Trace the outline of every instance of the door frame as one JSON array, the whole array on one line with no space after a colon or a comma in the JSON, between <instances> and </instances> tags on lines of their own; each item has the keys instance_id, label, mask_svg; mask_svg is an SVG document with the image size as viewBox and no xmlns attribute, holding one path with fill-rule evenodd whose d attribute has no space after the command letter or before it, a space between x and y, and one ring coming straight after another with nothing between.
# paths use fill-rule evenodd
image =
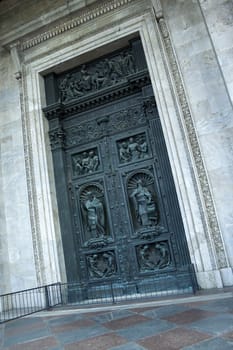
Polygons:
<instances>
[{"instance_id":1,"label":"door frame","mask_svg":"<svg viewBox=\"0 0 233 350\"><path fill-rule=\"evenodd\" d=\"M94 52L98 54L104 47L109 48L114 46L116 42L124 42L126 38L138 33L141 39L157 104L174 180L192 263L194 264L199 284L204 287L221 287L223 284L220 270L226 267L220 263L219 257L224 256L224 247L220 233L212 232L209 223L209 214L206 209L203 192L205 188L209 191L209 187L200 187L200 168L193 155L198 147L197 140L192 144L189 138L195 131L191 123L188 133L185 125L185 121L174 79L174 72L169 63L166 49L168 33L164 32L160 21L157 22L153 7L146 1L128 3L128 9L123 8L107 15L111 27L106 26L97 32L91 32L89 37L79 27L69 32L68 41L65 34L57 39L51 39L49 48L45 41L38 46L24 51L24 62L22 74L22 120L25 148L26 174L27 174L30 212L32 220L32 232L37 279L41 283L48 283L59 279L65 282L66 278L63 253L61 243L60 226L57 209L53 169L48 137L48 124L41 110L45 105L45 95L43 75L59 67L64 70L75 61L81 62L84 56ZM214 221L216 217L213 202L209 200ZM95 19L101 28L101 17ZM185 91L183 86L183 97L186 98ZM178 65L175 70L179 73ZM218 244L219 250L215 249Z\"/></svg>"}]
</instances>

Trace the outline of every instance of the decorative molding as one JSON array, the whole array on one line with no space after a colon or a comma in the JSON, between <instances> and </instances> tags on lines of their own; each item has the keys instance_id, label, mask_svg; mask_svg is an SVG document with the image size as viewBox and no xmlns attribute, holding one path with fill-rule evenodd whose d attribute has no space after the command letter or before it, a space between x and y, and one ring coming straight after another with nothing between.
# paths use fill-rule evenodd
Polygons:
<instances>
[{"instance_id":1,"label":"decorative molding","mask_svg":"<svg viewBox=\"0 0 233 350\"><path fill-rule=\"evenodd\" d=\"M224 268L228 266L223 242L219 226L211 193L205 168L199 144L188 103L185 92L181 76L175 56L166 22L161 13L157 17L158 26L161 34L173 77L179 102L181 107L186 128L195 163L204 202L207 215L207 220L208 226L212 235L216 256L217 263L219 268Z\"/></svg>"},{"instance_id":2,"label":"decorative molding","mask_svg":"<svg viewBox=\"0 0 233 350\"><path fill-rule=\"evenodd\" d=\"M63 148L65 144L65 138L66 136L64 130L60 127L55 129L54 129L49 132L50 143L52 151L53 150L59 148Z\"/></svg>"},{"instance_id":3,"label":"decorative molding","mask_svg":"<svg viewBox=\"0 0 233 350\"><path fill-rule=\"evenodd\" d=\"M109 120L108 125L106 125L104 129L97 119L89 121L80 122L79 126L73 126L66 129L66 147L75 146L91 141L105 137L106 131L110 135L117 131L125 130L138 126L145 125L146 121L142 107L140 103L127 109L120 110L120 111L109 114Z\"/></svg>"},{"instance_id":4,"label":"decorative molding","mask_svg":"<svg viewBox=\"0 0 233 350\"><path fill-rule=\"evenodd\" d=\"M32 240L34 256L37 282L38 285L42 285L46 283L44 260L42 247L43 247L41 236L39 215L38 206L38 200L36 191L35 176L35 169L33 159L32 143L31 134L31 128L30 121L27 114L25 111L24 93L22 93L26 91L25 81L22 75L22 79L20 79L20 98L21 108L22 128L23 134L24 154L26 177L27 181L28 197L30 217L31 224Z\"/></svg>"},{"instance_id":5,"label":"decorative molding","mask_svg":"<svg viewBox=\"0 0 233 350\"><path fill-rule=\"evenodd\" d=\"M157 18L163 17L162 16L163 14L161 2L160 0L151 0L152 6L154 10L156 17Z\"/></svg>"},{"instance_id":6,"label":"decorative molding","mask_svg":"<svg viewBox=\"0 0 233 350\"><path fill-rule=\"evenodd\" d=\"M22 72L21 61L19 56L18 45L20 44L16 43L10 46L10 51L12 59L15 69L15 78L18 80L20 80L22 76Z\"/></svg>"},{"instance_id":7,"label":"decorative molding","mask_svg":"<svg viewBox=\"0 0 233 350\"><path fill-rule=\"evenodd\" d=\"M111 1L105 1L101 3L96 7L93 7L83 11L79 16L75 18L57 26L50 30L40 34L30 39L26 40L21 43L21 50L23 51L31 48L39 44L59 35L74 28L78 27L83 24L92 21L92 20L123 6L133 1L134 0L113 0Z\"/></svg>"}]
</instances>

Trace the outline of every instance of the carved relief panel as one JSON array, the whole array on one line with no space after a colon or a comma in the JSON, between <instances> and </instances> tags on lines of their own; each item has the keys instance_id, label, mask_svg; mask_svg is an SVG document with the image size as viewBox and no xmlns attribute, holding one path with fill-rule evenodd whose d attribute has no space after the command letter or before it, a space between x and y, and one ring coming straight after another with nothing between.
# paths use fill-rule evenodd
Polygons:
<instances>
[{"instance_id":1,"label":"carved relief panel","mask_svg":"<svg viewBox=\"0 0 233 350\"><path fill-rule=\"evenodd\" d=\"M100 168L100 160L99 153L97 147L96 148L85 150L81 152L73 154L71 157L72 157L72 167L73 175L76 176L91 174L99 170Z\"/></svg>"},{"instance_id":2,"label":"carved relief panel","mask_svg":"<svg viewBox=\"0 0 233 350\"><path fill-rule=\"evenodd\" d=\"M156 242L143 244L136 247L136 251L138 266L140 272L148 272L156 270L161 270L167 268L172 265L172 261L171 254L169 245L167 241L163 241L159 242Z\"/></svg>"},{"instance_id":3,"label":"carved relief panel","mask_svg":"<svg viewBox=\"0 0 233 350\"><path fill-rule=\"evenodd\" d=\"M125 164L131 162L145 159L149 157L149 152L147 139L145 133L139 133L141 134L134 135L117 141L117 145L119 161L121 164Z\"/></svg>"},{"instance_id":4,"label":"carved relief panel","mask_svg":"<svg viewBox=\"0 0 233 350\"><path fill-rule=\"evenodd\" d=\"M105 251L100 253L98 252L91 254L86 255L86 260L88 272L90 279L102 279L114 276L117 272L117 266L115 252L112 250L108 250L110 251Z\"/></svg>"},{"instance_id":5,"label":"carved relief panel","mask_svg":"<svg viewBox=\"0 0 233 350\"><path fill-rule=\"evenodd\" d=\"M75 99L79 99L88 94L90 94L112 86L126 80L128 76L136 72L136 67L134 58L130 49L126 49L119 53L92 63L91 65L85 64L78 69L73 71L60 78L58 83L60 99L63 102L68 102Z\"/></svg>"}]
</instances>

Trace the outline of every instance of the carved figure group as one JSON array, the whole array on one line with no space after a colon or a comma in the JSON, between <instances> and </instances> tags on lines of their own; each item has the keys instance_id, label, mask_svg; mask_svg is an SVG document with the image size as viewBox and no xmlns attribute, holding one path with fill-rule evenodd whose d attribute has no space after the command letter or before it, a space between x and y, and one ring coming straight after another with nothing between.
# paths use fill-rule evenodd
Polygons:
<instances>
[{"instance_id":1,"label":"carved figure group","mask_svg":"<svg viewBox=\"0 0 233 350\"><path fill-rule=\"evenodd\" d=\"M87 199L84 201L83 206L83 210L84 222L87 229L90 233L91 238L96 238L101 237L104 235L105 231L105 219L104 208L102 203L96 196L93 192L89 191L87 194Z\"/></svg>"},{"instance_id":2,"label":"carved figure group","mask_svg":"<svg viewBox=\"0 0 233 350\"><path fill-rule=\"evenodd\" d=\"M88 263L88 267L90 276L94 278L101 278L108 277L115 273L116 269L114 253L110 251L111 252L106 252L102 253L89 255L87 259Z\"/></svg>"},{"instance_id":3,"label":"carved figure group","mask_svg":"<svg viewBox=\"0 0 233 350\"><path fill-rule=\"evenodd\" d=\"M135 190L134 189L130 195L131 200L132 198L134 208L136 215L137 220L140 226L144 226L143 227L152 225L153 223L156 224L157 220L158 214L156 210L154 200L153 202L152 196L150 192L147 187L143 186L142 182L143 181L139 179L137 182L137 186Z\"/></svg>"},{"instance_id":4,"label":"carved figure group","mask_svg":"<svg viewBox=\"0 0 233 350\"><path fill-rule=\"evenodd\" d=\"M93 150L92 150L88 152L86 151L78 155L78 157L75 157L74 160L74 164L73 166L74 172L76 175L80 175L89 174L94 172L98 170L99 164L99 158L95 151Z\"/></svg>"},{"instance_id":5,"label":"carved figure group","mask_svg":"<svg viewBox=\"0 0 233 350\"><path fill-rule=\"evenodd\" d=\"M122 142L119 146L119 154L120 162L124 163L141 159L148 157L148 147L145 138L141 138L140 141L133 137L130 137Z\"/></svg>"},{"instance_id":6,"label":"carved figure group","mask_svg":"<svg viewBox=\"0 0 233 350\"><path fill-rule=\"evenodd\" d=\"M73 99L81 97L87 93L98 90L117 83L118 82L128 75L134 73L135 71L134 59L132 55L129 51L125 51L119 55L114 57L110 59L105 58L105 59L97 63L92 65L91 69L87 68L85 64L82 66L79 72L73 73L68 73L60 83L59 86L60 95L60 99L63 103Z\"/></svg>"},{"instance_id":7,"label":"carved figure group","mask_svg":"<svg viewBox=\"0 0 233 350\"><path fill-rule=\"evenodd\" d=\"M168 243L162 242L158 243L152 244L146 244L139 247L138 254L139 263L141 271L144 271L156 269L161 269L166 267L171 264L169 263L171 262L170 253L167 244Z\"/></svg>"}]
</instances>

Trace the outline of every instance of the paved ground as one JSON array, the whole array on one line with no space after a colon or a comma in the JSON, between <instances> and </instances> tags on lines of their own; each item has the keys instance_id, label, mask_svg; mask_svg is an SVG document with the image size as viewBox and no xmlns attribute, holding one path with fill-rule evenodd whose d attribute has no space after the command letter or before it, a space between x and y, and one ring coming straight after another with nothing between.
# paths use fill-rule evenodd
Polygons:
<instances>
[{"instance_id":1,"label":"paved ground","mask_svg":"<svg viewBox=\"0 0 233 350\"><path fill-rule=\"evenodd\" d=\"M11 350L103 350L174 350L178 349L193 350L207 349L212 350L233 350L233 291L224 294L179 298L168 301L158 301L124 306L110 307L99 310L81 310L77 309L53 311L39 314L9 322L0 327L0 350Z\"/></svg>"}]
</instances>

